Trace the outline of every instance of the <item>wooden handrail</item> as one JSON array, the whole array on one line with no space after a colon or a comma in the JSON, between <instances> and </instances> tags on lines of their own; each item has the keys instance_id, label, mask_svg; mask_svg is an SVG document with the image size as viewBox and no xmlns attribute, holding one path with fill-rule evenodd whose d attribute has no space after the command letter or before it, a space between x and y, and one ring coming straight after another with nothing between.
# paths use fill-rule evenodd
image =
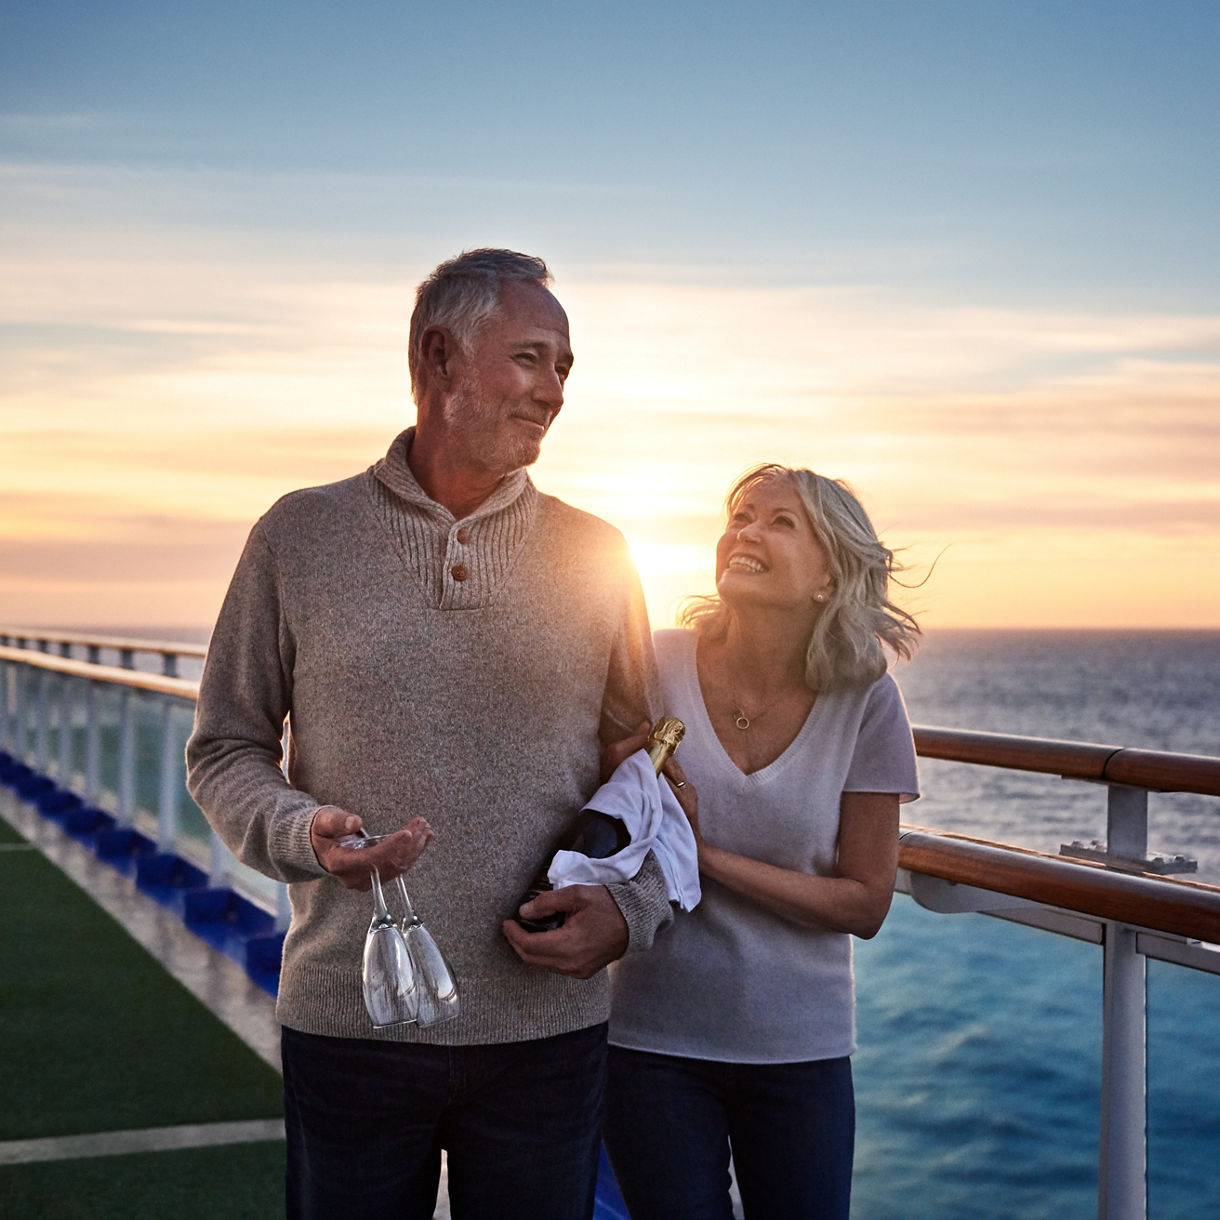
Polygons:
<instances>
[{"instance_id":1,"label":"wooden handrail","mask_svg":"<svg viewBox=\"0 0 1220 1220\"><path fill-rule=\"evenodd\" d=\"M198 698L199 682L187 679L175 678L112 666L107 666L43 653L39 651L0 645L0 660L26 664L32 667L93 681L118 685L194 700Z\"/></svg>"},{"instance_id":2,"label":"wooden handrail","mask_svg":"<svg viewBox=\"0 0 1220 1220\"><path fill-rule=\"evenodd\" d=\"M206 645L153 640L137 639L73 632L0 626L0 637L52 643L67 643L85 647L93 647L152 654L202 658L206 655Z\"/></svg>"},{"instance_id":3,"label":"wooden handrail","mask_svg":"<svg viewBox=\"0 0 1220 1220\"><path fill-rule=\"evenodd\" d=\"M1065 778L1105 783L1117 783L1154 790L1220 796L1220 758L1152 751L1115 746L959 730L929 726L914 726L913 732L919 756L1040 773L1056 774Z\"/></svg>"},{"instance_id":4,"label":"wooden handrail","mask_svg":"<svg viewBox=\"0 0 1220 1220\"><path fill-rule=\"evenodd\" d=\"M1115 871L1093 862L1074 860L960 835L903 825L900 836L899 866L910 871L1067 910L1212 943L1220 943L1220 888L1196 882Z\"/></svg>"},{"instance_id":5,"label":"wooden handrail","mask_svg":"<svg viewBox=\"0 0 1220 1220\"><path fill-rule=\"evenodd\" d=\"M1096 862L1071 859L951 833L904 825L900 839L899 866L910 871L1092 916L1220 944L1220 887L1151 875L1119 872ZM918 726L914 730L918 752L924 757L1058 775L1073 779L1220 796L1220 759L1098 745ZM64 658L36 650L0 646L0 659L95 681L105 682L193 700L198 697L199 682Z\"/></svg>"}]
</instances>

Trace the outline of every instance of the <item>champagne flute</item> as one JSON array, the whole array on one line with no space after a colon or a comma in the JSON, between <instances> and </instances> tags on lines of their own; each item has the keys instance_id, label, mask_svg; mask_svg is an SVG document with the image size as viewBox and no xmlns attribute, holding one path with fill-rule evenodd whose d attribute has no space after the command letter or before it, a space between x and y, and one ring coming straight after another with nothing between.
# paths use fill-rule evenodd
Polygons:
<instances>
[{"instance_id":1,"label":"champagne flute","mask_svg":"<svg viewBox=\"0 0 1220 1220\"><path fill-rule=\"evenodd\" d=\"M415 969L418 986L418 1009L417 1022L421 1028L442 1023L457 1017L459 1010L458 990L454 974L442 952L415 909L408 895L403 877L399 875L396 880L405 912L401 927L401 934L406 944Z\"/></svg>"},{"instance_id":2,"label":"champagne flute","mask_svg":"<svg viewBox=\"0 0 1220 1220\"><path fill-rule=\"evenodd\" d=\"M379 874L374 867L371 874L375 911L366 936L363 955L362 982L365 1005L375 1029L416 1022L419 1016L419 990L416 973L409 948L396 922L389 914Z\"/></svg>"},{"instance_id":3,"label":"champagne flute","mask_svg":"<svg viewBox=\"0 0 1220 1220\"><path fill-rule=\"evenodd\" d=\"M412 904L401 874L395 879L405 914L397 923L389 913L378 871L371 871L376 912L365 945L365 1002L376 1027L413 1021L423 1027L445 1022L459 1015L459 997L454 972ZM384 840L385 836L372 836L362 829L342 842L346 847L359 849ZM409 995L391 995L394 985L390 980L398 980ZM392 928L405 951L405 958L394 938L389 935L388 928ZM408 1014L392 1020L379 1019L391 1014ZM370 950L375 958L370 966Z\"/></svg>"}]
</instances>

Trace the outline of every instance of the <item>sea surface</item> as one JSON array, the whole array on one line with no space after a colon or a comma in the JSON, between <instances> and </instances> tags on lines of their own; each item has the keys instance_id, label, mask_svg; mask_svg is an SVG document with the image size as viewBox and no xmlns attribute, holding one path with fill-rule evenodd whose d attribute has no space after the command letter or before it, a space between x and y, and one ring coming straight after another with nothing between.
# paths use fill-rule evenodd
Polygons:
<instances>
[{"instance_id":1,"label":"sea surface","mask_svg":"<svg viewBox=\"0 0 1220 1220\"><path fill-rule=\"evenodd\" d=\"M854 1217L858 1220L1041 1220L1096 1216L1103 959L1100 947L977 914L938 915L899 895L879 937L856 945L859 1050L855 1058L858 1130ZM914 662L896 673L914 723L1220 756L1220 632L947 632L933 633ZM1159 1220L1220 1216L1220 976L1148 961L1149 1216ZM922 800L904 807L903 821L1053 851L1065 842L1105 838L1105 787L994 769L921 759ZM1150 797L1149 848L1198 859L1198 879L1220 885L1220 799L1155 793Z\"/></svg>"},{"instance_id":2,"label":"sea surface","mask_svg":"<svg viewBox=\"0 0 1220 1220\"><path fill-rule=\"evenodd\" d=\"M1102 999L1101 947L978 914L934 915L900 894L879 937L856 945L859 1049L854 1059L858 1115L854 1220L1083 1220L1096 1216ZM896 671L913 723L1220 756L1220 632L1038 632L934 631L913 663ZM1148 961L1149 1215L1156 1220L1189 1220L1220 1215L1220 975ZM903 821L1054 852L1063 843L1105 838L1105 787L998 769L921 759L922 799L904 807ZM1198 860L1196 879L1220 885L1220 799L1155 793L1150 797L1149 848ZM183 632L114 632L121 635L184 640Z\"/></svg>"}]
</instances>

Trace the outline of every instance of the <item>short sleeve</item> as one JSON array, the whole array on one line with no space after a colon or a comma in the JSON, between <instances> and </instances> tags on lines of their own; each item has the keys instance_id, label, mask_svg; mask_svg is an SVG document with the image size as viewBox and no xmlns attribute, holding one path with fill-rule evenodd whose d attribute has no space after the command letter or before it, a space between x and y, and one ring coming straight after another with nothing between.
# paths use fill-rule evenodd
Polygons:
<instances>
[{"instance_id":1,"label":"short sleeve","mask_svg":"<svg viewBox=\"0 0 1220 1220\"><path fill-rule=\"evenodd\" d=\"M844 787L846 792L875 792L898 793L904 803L919 798L918 772L914 744L908 716L900 690L891 676L886 674L869 689L857 739Z\"/></svg>"}]
</instances>

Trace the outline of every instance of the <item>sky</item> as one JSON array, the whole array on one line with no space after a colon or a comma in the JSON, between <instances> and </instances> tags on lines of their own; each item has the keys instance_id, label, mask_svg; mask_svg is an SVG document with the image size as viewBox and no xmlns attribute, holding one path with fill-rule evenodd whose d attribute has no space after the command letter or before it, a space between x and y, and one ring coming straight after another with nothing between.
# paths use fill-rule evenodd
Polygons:
<instances>
[{"instance_id":1,"label":"sky","mask_svg":"<svg viewBox=\"0 0 1220 1220\"><path fill-rule=\"evenodd\" d=\"M927 627L1220 627L1220 5L1208 0L858 0L833 3L388 3L0 0L0 624L207 631L250 525L282 493L364 470L413 419L404 347L415 287L436 263L468 247L504 245L546 257L570 319L577 364L534 477L541 488L615 522L633 544L655 625L668 626L683 595L708 592L724 492L745 467L775 460L848 480L907 567L901 598Z\"/></svg>"}]
</instances>

